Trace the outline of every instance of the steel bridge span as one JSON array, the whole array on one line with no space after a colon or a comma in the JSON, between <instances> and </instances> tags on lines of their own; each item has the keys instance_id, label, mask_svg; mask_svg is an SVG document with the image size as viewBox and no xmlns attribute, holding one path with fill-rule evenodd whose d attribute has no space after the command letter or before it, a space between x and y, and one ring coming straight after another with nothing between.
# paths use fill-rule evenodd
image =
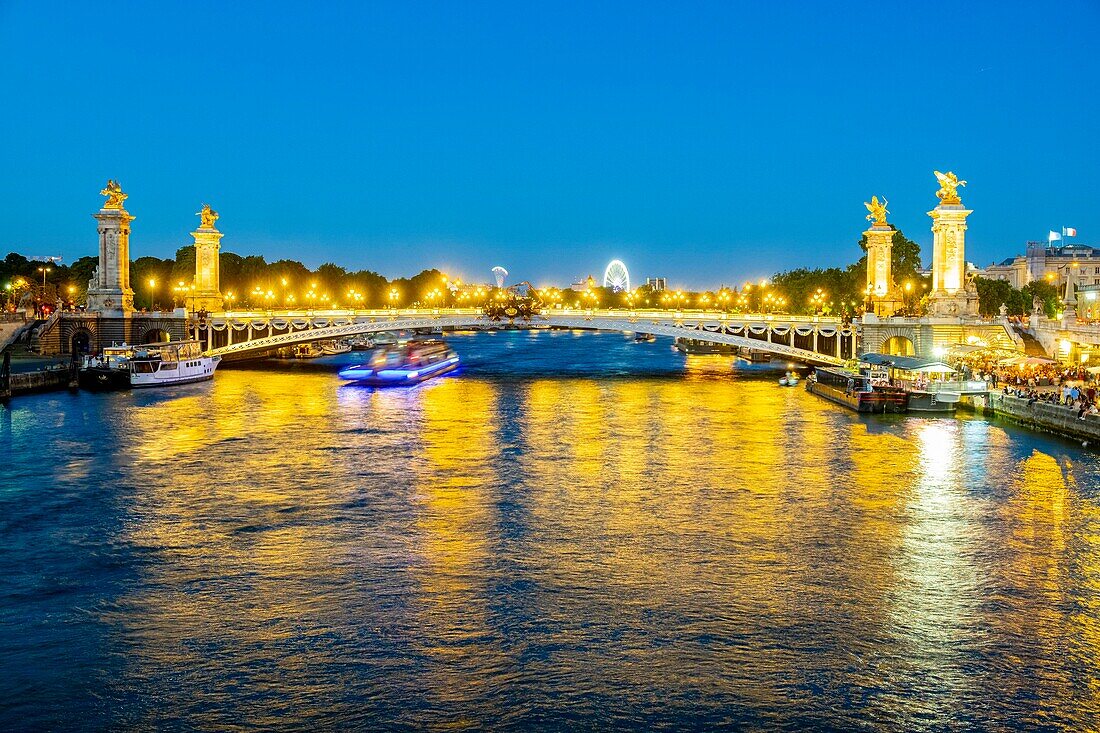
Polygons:
<instances>
[{"instance_id":1,"label":"steel bridge span","mask_svg":"<svg viewBox=\"0 0 1100 733\"><path fill-rule=\"evenodd\" d=\"M857 354L857 329L828 318L745 317L708 313L554 309L529 319L492 319L478 309L438 309L426 310L303 312L233 312L208 314L195 324L196 334L206 345L207 353L229 359L255 358L280 347L387 331L451 329L560 328L626 332L685 338L756 350L801 363L816 365L840 365Z\"/></svg>"}]
</instances>

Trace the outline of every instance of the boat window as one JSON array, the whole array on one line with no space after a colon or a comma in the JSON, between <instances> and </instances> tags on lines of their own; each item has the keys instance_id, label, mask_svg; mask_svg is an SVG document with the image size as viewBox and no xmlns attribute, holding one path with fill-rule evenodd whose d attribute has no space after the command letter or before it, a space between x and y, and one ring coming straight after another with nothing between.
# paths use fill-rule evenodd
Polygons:
<instances>
[{"instance_id":1,"label":"boat window","mask_svg":"<svg viewBox=\"0 0 1100 733\"><path fill-rule=\"evenodd\" d=\"M151 373L153 370L153 365L149 362L135 362L133 365L135 372L140 373Z\"/></svg>"},{"instance_id":2,"label":"boat window","mask_svg":"<svg viewBox=\"0 0 1100 733\"><path fill-rule=\"evenodd\" d=\"M161 362L159 369L160 371L173 370L177 369L177 363L173 362Z\"/></svg>"}]
</instances>

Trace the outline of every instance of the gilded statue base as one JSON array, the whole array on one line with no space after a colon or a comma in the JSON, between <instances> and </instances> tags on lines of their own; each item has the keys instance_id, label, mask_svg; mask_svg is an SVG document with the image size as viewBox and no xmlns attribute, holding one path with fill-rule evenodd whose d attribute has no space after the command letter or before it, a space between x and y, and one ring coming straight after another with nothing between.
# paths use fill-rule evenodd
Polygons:
<instances>
[{"instance_id":1,"label":"gilded statue base","mask_svg":"<svg viewBox=\"0 0 1100 733\"><path fill-rule=\"evenodd\" d=\"M929 314L936 317L954 317L979 316L979 300L977 292L972 288L961 289L953 295L943 291L931 295L928 302Z\"/></svg>"},{"instance_id":2,"label":"gilded statue base","mask_svg":"<svg viewBox=\"0 0 1100 733\"><path fill-rule=\"evenodd\" d=\"M108 289L106 290L88 290L86 310L90 312L116 316L129 317L134 311L134 293L132 289Z\"/></svg>"}]
</instances>

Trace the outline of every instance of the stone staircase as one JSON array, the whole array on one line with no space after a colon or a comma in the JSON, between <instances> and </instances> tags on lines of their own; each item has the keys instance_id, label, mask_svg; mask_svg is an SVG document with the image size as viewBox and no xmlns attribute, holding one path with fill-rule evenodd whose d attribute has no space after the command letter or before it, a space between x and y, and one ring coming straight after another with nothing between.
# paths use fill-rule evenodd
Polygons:
<instances>
[{"instance_id":1,"label":"stone staircase","mask_svg":"<svg viewBox=\"0 0 1100 733\"><path fill-rule=\"evenodd\" d=\"M1020 337L1025 348L1025 353L1030 356L1045 358L1051 358L1042 345L1035 337L1016 326L1015 330L1017 335Z\"/></svg>"},{"instance_id":2,"label":"stone staircase","mask_svg":"<svg viewBox=\"0 0 1100 733\"><path fill-rule=\"evenodd\" d=\"M43 353L42 340L53 331L57 327L62 314L60 310L51 314L47 319L35 321L35 326L31 329L28 344L29 351L39 354Z\"/></svg>"},{"instance_id":3,"label":"stone staircase","mask_svg":"<svg viewBox=\"0 0 1100 733\"><path fill-rule=\"evenodd\" d=\"M0 354L6 350L10 350L27 347L36 327L46 322L43 320L30 320L22 323L12 324L5 324L5 326L10 325L14 327L4 329L0 342Z\"/></svg>"}]
</instances>

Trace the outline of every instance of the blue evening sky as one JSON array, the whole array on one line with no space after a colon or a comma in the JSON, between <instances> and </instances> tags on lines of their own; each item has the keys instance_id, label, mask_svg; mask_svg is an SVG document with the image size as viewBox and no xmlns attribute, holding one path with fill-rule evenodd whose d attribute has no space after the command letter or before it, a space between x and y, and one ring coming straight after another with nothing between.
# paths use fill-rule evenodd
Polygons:
<instances>
[{"instance_id":1,"label":"blue evening sky","mask_svg":"<svg viewBox=\"0 0 1100 733\"><path fill-rule=\"evenodd\" d=\"M684 287L733 283L792 267L846 265L860 255L856 242L865 226L863 202L874 193L888 197L893 222L929 250L936 170L952 170L968 181L962 199L971 209L967 257L981 265L1022 251L1024 243L1063 225L1078 227L1080 241L1100 245L1100 4L1094 1L1046 3L422 2L288 3L0 2L0 217L0 253L63 254L67 261L96 252L95 212L107 177L118 178L130 196L133 256L168 256L188 242L204 200L220 211L224 247L232 251L410 275L429 265L487 282L492 265L505 265L516 279L566 283L620 256L636 279L658 274Z\"/></svg>"}]
</instances>

